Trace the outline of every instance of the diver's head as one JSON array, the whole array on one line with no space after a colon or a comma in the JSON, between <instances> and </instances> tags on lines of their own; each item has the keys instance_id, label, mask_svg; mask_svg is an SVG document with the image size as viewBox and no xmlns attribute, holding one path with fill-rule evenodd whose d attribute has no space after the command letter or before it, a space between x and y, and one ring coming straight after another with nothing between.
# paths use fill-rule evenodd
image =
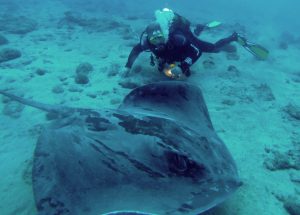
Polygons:
<instances>
[{"instance_id":1,"label":"diver's head","mask_svg":"<svg viewBox=\"0 0 300 215\"><path fill-rule=\"evenodd\" d=\"M169 34L169 29L171 26L173 22L175 17L175 13L172 10L165 8L162 10L157 10L155 11L155 15L156 23L158 23L161 29L161 31L166 40L168 40Z\"/></svg>"},{"instance_id":2,"label":"diver's head","mask_svg":"<svg viewBox=\"0 0 300 215\"><path fill-rule=\"evenodd\" d=\"M166 40L164 36L160 26L159 24L155 22L149 25L146 30L147 36L149 43L155 46L157 46L165 44Z\"/></svg>"},{"instance_id":3,"label":"diver's head","mask_svg":"<svg viewBox=\"0 0 300 215\"><path fill-rule=\"evenodd\" d=\"M167 8L163 8L165 9L155 11L155 23L149 25L147 29L146 30L150 44L157 46L164 44L168 41L169 33L169 29L172 23L175 16L175 13L171 10Z\"/></svg>"}]
</instances>

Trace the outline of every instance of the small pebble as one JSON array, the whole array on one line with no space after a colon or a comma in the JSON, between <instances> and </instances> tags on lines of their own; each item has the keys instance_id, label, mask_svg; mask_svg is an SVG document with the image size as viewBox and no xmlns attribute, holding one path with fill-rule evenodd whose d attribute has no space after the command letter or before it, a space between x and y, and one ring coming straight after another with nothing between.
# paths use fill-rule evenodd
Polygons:
<instances>
[{"instance_id":1,"label":"small pebble","mask_svg":"<svg viewBox=\"0 0 300 215\"><path fill-rule=\"evenodd\" d=\"M24 105L19 103L20 102L11 101L7 103L4 106L3 110L3 114L9 116L13 118L18 118L20 117L23 110L25 106Z\"/></svg>"},{"instance_id":2,"label":"small pebble","mask_svg":"<svg viewBox=\"0 0 300 215\"><path fill-rule=\"evenodd\" d=\"M87 93L87 97L88 96L92 98L96 98L97 96L97 94L96 93L90 92L91 93Z\"/></svg>"},{"instance_id":3,"label":"small pebble","mask_svg":"<svg viewBox=\"0 0 300 215\"><path fill-rule=\"evenodd\" d=\"M70 92L82 92L83 90L83 89L75 85L71 85L68 90Z\"/></svg>"},{"instance_id":4,"label":"small pebble","mask_svg":"<svg viewBox=\"0 0 300 215\"><path fill-rule=\"evenodd\" d=\"M89 83L89 79L87 75L83 74L77 74L75 78L75 82L78 84L83 84L81 85L88 84Z\"/></svg>"},{"instance_id":5,"label":"small pebble","mask_svg":"<svg viewBox=\"0 0 300 215\"><path fill-rule=\"evenodd\" d=\"M64 92L64 89L62 85L57 85L52 88L52 92L56 94L60 94Z\"/></svg>"},{"instance_id":6,"label":"small pebble","mask_svg":"<svg viewBox=\"0 0 300 215\"><path fill-rule=\"evenodd\" d=\"M47 72L47 70L39 68L38 68L35 73L38 75L42 76L46 74Z\"/></svg>"},{"instance_id":7,"label":"small pebble","mask_svg":"<svg viewBox=\"0 0 300 215\"><path fill-rule=\"evenodd\" d=\"M121 99L117 98L112 98L114 99L111 99L110 103L113 105L120 104L121 103Z\"/></svg>"}]
</instances>

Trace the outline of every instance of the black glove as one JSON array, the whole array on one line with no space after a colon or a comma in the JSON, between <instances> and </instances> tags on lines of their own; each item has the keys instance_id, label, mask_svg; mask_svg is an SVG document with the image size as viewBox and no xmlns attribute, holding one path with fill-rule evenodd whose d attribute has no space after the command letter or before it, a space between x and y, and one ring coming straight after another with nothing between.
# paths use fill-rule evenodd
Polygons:
<instances>
[{"instance_id":1,"label":"black glove","mask_svg":"<svg viewBox=\"0 0 300 215\"><path fill-rule=\"evenodd\" d=\"M237 41L238 40L238 36L239 36L237 32L236 32L232 33L232 35L230 37L232 41Z\"/></svg>"},{"instance_id":2,"label":"black glove","mask_svg":"<svg viewBox=\"0 0 300 215\"><path fill-rule=\"evenodd\" d=\"M189 64L184 61L184 62L181 63L179 67L180 67L183 74L187 77L189 77L191 75L190 70L190 64Z\"/></svg>"},{"instance_id":3,"label":"black glove","mask_svg":"<svg viewBox=\"0 0 300 215\"><path fill-rule=\"evenodd\" d=\"M206 26L201 24L198 24L195 26L194 33L196 36L199 36L202 31L203 31Z\"/></svg>"},{"instance_id":4,"label":"black glove","mask_svg":"<svg viewBox=\"0 0 300 215\"><path fill-rule=\"evenodd\" d=\"M151 66L155 66L154 56L151 54L150 57L150 64Z\"/></svg>"}]
</instances>

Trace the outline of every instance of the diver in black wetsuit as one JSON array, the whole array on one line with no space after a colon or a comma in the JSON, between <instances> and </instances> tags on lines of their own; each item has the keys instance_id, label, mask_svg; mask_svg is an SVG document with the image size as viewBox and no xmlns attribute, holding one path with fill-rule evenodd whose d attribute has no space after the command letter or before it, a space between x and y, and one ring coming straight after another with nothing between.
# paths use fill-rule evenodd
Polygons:
<instances>
[{"instance_id":1,"label":"diver in black wetsuit","mask_svg":"<svg viewBox=\"0 0 300 215\"><path fill-rule=\"evenodd\" d=\"M130 70L134 62L140 53L147 50L152 52L158 61L158 70L162 71L166 64L173 64L174 62L178 62L182 72L186 77L190 76L190 66L197 61L203 52L214 53L219 52L220 48L234 41L237 41L238 35L239 34L235 33L228 37L220 40L213 44L213 43L206 42L198 39L195 35L199 35L204 28L204 25L197 25L193 35L190 27L191 25L189 21L183 17L167 9L167 11L164 10L160 13L168 12L168 15L173 14L169 23L167 31L167 35L164 34L162 24L158 22L149 25L141 36L140 43L133 48L129 56L126 64L127 72ZM154 65L153 55L151 55L151 64Z\"/></svg>"}]
</instances>

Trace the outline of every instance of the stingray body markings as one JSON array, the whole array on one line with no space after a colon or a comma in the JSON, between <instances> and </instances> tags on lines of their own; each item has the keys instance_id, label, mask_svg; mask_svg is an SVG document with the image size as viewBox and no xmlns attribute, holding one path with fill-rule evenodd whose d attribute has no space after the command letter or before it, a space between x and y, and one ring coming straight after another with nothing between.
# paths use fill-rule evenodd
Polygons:
<instances>
[{"instance_id":1,"label":"stingray body markings","mask_svg":"<svg viewBox=\"0 0 300 215\"><path fill-rule=\"evenodd\" d=\"M78 215L83 214L88 215L103 214L124 211L138 211L142 214L182 214L195 215L207 210L222 202L240 186L240 182L235 163L225 145L215 132L208 113L207 108L199 88L186 83L173 81L175 82L162 82L146 85L135 89L128 94L117 110L103 109L98 110L53 106L47 105L17 97L1 90L3 94L27 105L33 106L46 111L55 113L60 116L53 121L51 126L43 131L38 140L34 154L33 173L33 188L37 209L39 215Z\"/></svg>"}]
</instances>

